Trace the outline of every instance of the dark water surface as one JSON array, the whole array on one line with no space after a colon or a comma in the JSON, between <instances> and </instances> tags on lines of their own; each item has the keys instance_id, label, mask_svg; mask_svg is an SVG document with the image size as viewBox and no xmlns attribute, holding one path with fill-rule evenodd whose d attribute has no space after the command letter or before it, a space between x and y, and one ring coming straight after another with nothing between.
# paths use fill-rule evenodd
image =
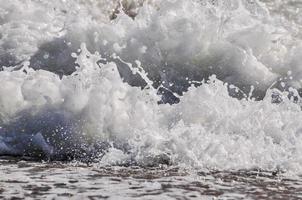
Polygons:
<instances>
[{"instance_id":1,"label":"dark water surface","mask_svg":"<svg viewBox=\"0 0 302 200\"><path fill-rule=\"evenodd\" d=\"M242 171L195 171L183 170L176 168L165 167L153 168L127 167L108 167L90 166L83 164L69 164L57 162L47 163L20 160L13 158L2 158L0 161L0 198L7 199L117 199L302 199L302 177L292 178L288 178L281 172L272 172L256 170Z\"/></svg>"}]
</instances>

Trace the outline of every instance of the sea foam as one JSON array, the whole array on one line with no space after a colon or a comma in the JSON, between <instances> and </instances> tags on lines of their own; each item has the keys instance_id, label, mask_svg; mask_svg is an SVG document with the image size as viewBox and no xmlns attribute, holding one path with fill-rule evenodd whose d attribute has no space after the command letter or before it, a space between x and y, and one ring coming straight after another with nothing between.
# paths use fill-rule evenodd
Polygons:
<instances>
[{"instance_id":1,"label":"sea foam","mask_svg":"<svg viewBox=\"0 0 302 200\"><path fill-rule=\"evenodd\" d=\"M0 16L0 60L2 68L0 75L0 155L27 156L50 159L76 159L94 161L104 164L132 164L147 165L168 164L199 168L238 169L257 168L275 170L287 170L302 173L302 158L301 113L299 91L301 87L301 62L299 58L302 51L301 25L297 18L288 16L284 11L276 12L281 5L255 1L235 0L230 3L223 1L202 1L170 0L146 1L135 8L136 15L134 19L122 11L112 20L110 16L116 7L115 1L64 1L57 0L52 2L28 0L24 1L15 0L1 3Z\"/></svg>"}]
</instances>

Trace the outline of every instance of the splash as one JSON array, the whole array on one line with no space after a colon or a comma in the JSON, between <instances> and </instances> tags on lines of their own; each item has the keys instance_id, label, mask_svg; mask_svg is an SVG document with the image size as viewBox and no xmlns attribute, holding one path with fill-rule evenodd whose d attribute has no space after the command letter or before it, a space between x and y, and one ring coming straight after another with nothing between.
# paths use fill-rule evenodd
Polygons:
<instances>
[{"instance_id":1,"label":"splash","mask_svg":"<svg viewBox=\"0 0 302 200\"><path fill-rule=\"evenodd\" d=\"M27 156L59 160L72 159L95 161L101 164L144 165L170 164L196 168L241 169L257 168L273 170L279 169L302 173L302 137L301 114L299 90L301 86L300 78L301 28L299 21L275 11L281 4L266 4L262 2L238 0L227 3L223 1L187 1L183 0L147 1L143 3L125 4L134 6L135 15L130 16L128 11L115 12L119 8L114 1L87 1L75 0L66 2L58 0L53 2L28 0L24 1L15 0L1 4L0 13L1 34L0 45L0 60L2 68L0 75L0 155ZM114 20L111 16L113 11L116 15Z\"/></svg>"}]
</instances>

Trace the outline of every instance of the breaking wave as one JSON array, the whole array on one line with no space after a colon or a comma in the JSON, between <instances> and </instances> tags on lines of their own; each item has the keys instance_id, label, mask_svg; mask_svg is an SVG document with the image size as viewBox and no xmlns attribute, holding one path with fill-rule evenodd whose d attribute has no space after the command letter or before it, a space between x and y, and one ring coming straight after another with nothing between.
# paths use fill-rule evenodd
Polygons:
<instances>
[{"instance_id":1,"label":"breaking wave","mask_svg":"<svg viewBox=\"0 0 302 200\"><path fill-rule=\"evenodd\" d=\"M122 164L127 165L134 164L151 166L161 164L180 165L199 168L240 169L258 168L272 170L279 169L302 173L302 118L300 97L302 69L301 15L298 11L302 6L298 1L290 0L280 2L237 0L232 1L180 0L133 1L56 0L52 1L20 0L0 1L0 83L0 155L26 156L58 160L75 159L93 161L109 165Z\"/></svg>"}]
</instances>

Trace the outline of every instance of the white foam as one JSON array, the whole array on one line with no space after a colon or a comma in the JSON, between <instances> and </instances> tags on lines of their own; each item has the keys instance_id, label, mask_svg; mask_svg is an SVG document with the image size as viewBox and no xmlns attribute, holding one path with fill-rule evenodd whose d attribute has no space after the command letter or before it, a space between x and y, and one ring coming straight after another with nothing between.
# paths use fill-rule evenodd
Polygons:
<instances>
[{"instance_id":1,"label":"white foam","mask_svg":"<svg viewBox=\"0 0 302 200\"><path fill-rule=\"evenodd\" d=\"M97 152L101 163L113 164L127 162L143 163L161 162L170 157L172 164L201 168L238 169L254 168L291 170L298 173L302 173L302 157L301 114L298 95L296 89L288 89L297 98L293 100L287 98L288 93L283 93L270 87L300 88L301 64L299 57L301 50L301 40L297 33L278 22L278 15L271 15L266 5L257 1L253 5L239 0L230 5L218 0L215 5L203 1L167 0L144 4L134 21L122 12L113 22L109 20L108 13L112 6L103 1L55 1L51 4L43 1L29 1L23 2L16 0L1 4L1 27L0 52L9 52L11 57L3 55L5 64L24 62L15 66L15 70L7 68L0 72L0 119L1 125L0 154L21 154L38 149L49 156L57 156L66 153L73 153L80 149L96 150L100 145L105 151ZM159 104L158 90L151 85L159 85L173 92L184 93L180 98L180 103L175 105ZM240 90L247 94L254 88L253 97L257 97L260 101L232 98L229 94L232 88ZM64 75L60 78L56 73L69 67L74 67L74 59L78 65L72 75ZM210 77L210 81L198 87L190 86L189 80L198 82ZM282 101L278 104L273 104L271 96L276 94ZM291 23L299 28L297 22L285 19L281 23ZM7 12L13 7L18 7L17 11ZM34 71L33 66L42 68ZM145 88L131 86L127 83Z\"/></svg>"}]
</instances>

